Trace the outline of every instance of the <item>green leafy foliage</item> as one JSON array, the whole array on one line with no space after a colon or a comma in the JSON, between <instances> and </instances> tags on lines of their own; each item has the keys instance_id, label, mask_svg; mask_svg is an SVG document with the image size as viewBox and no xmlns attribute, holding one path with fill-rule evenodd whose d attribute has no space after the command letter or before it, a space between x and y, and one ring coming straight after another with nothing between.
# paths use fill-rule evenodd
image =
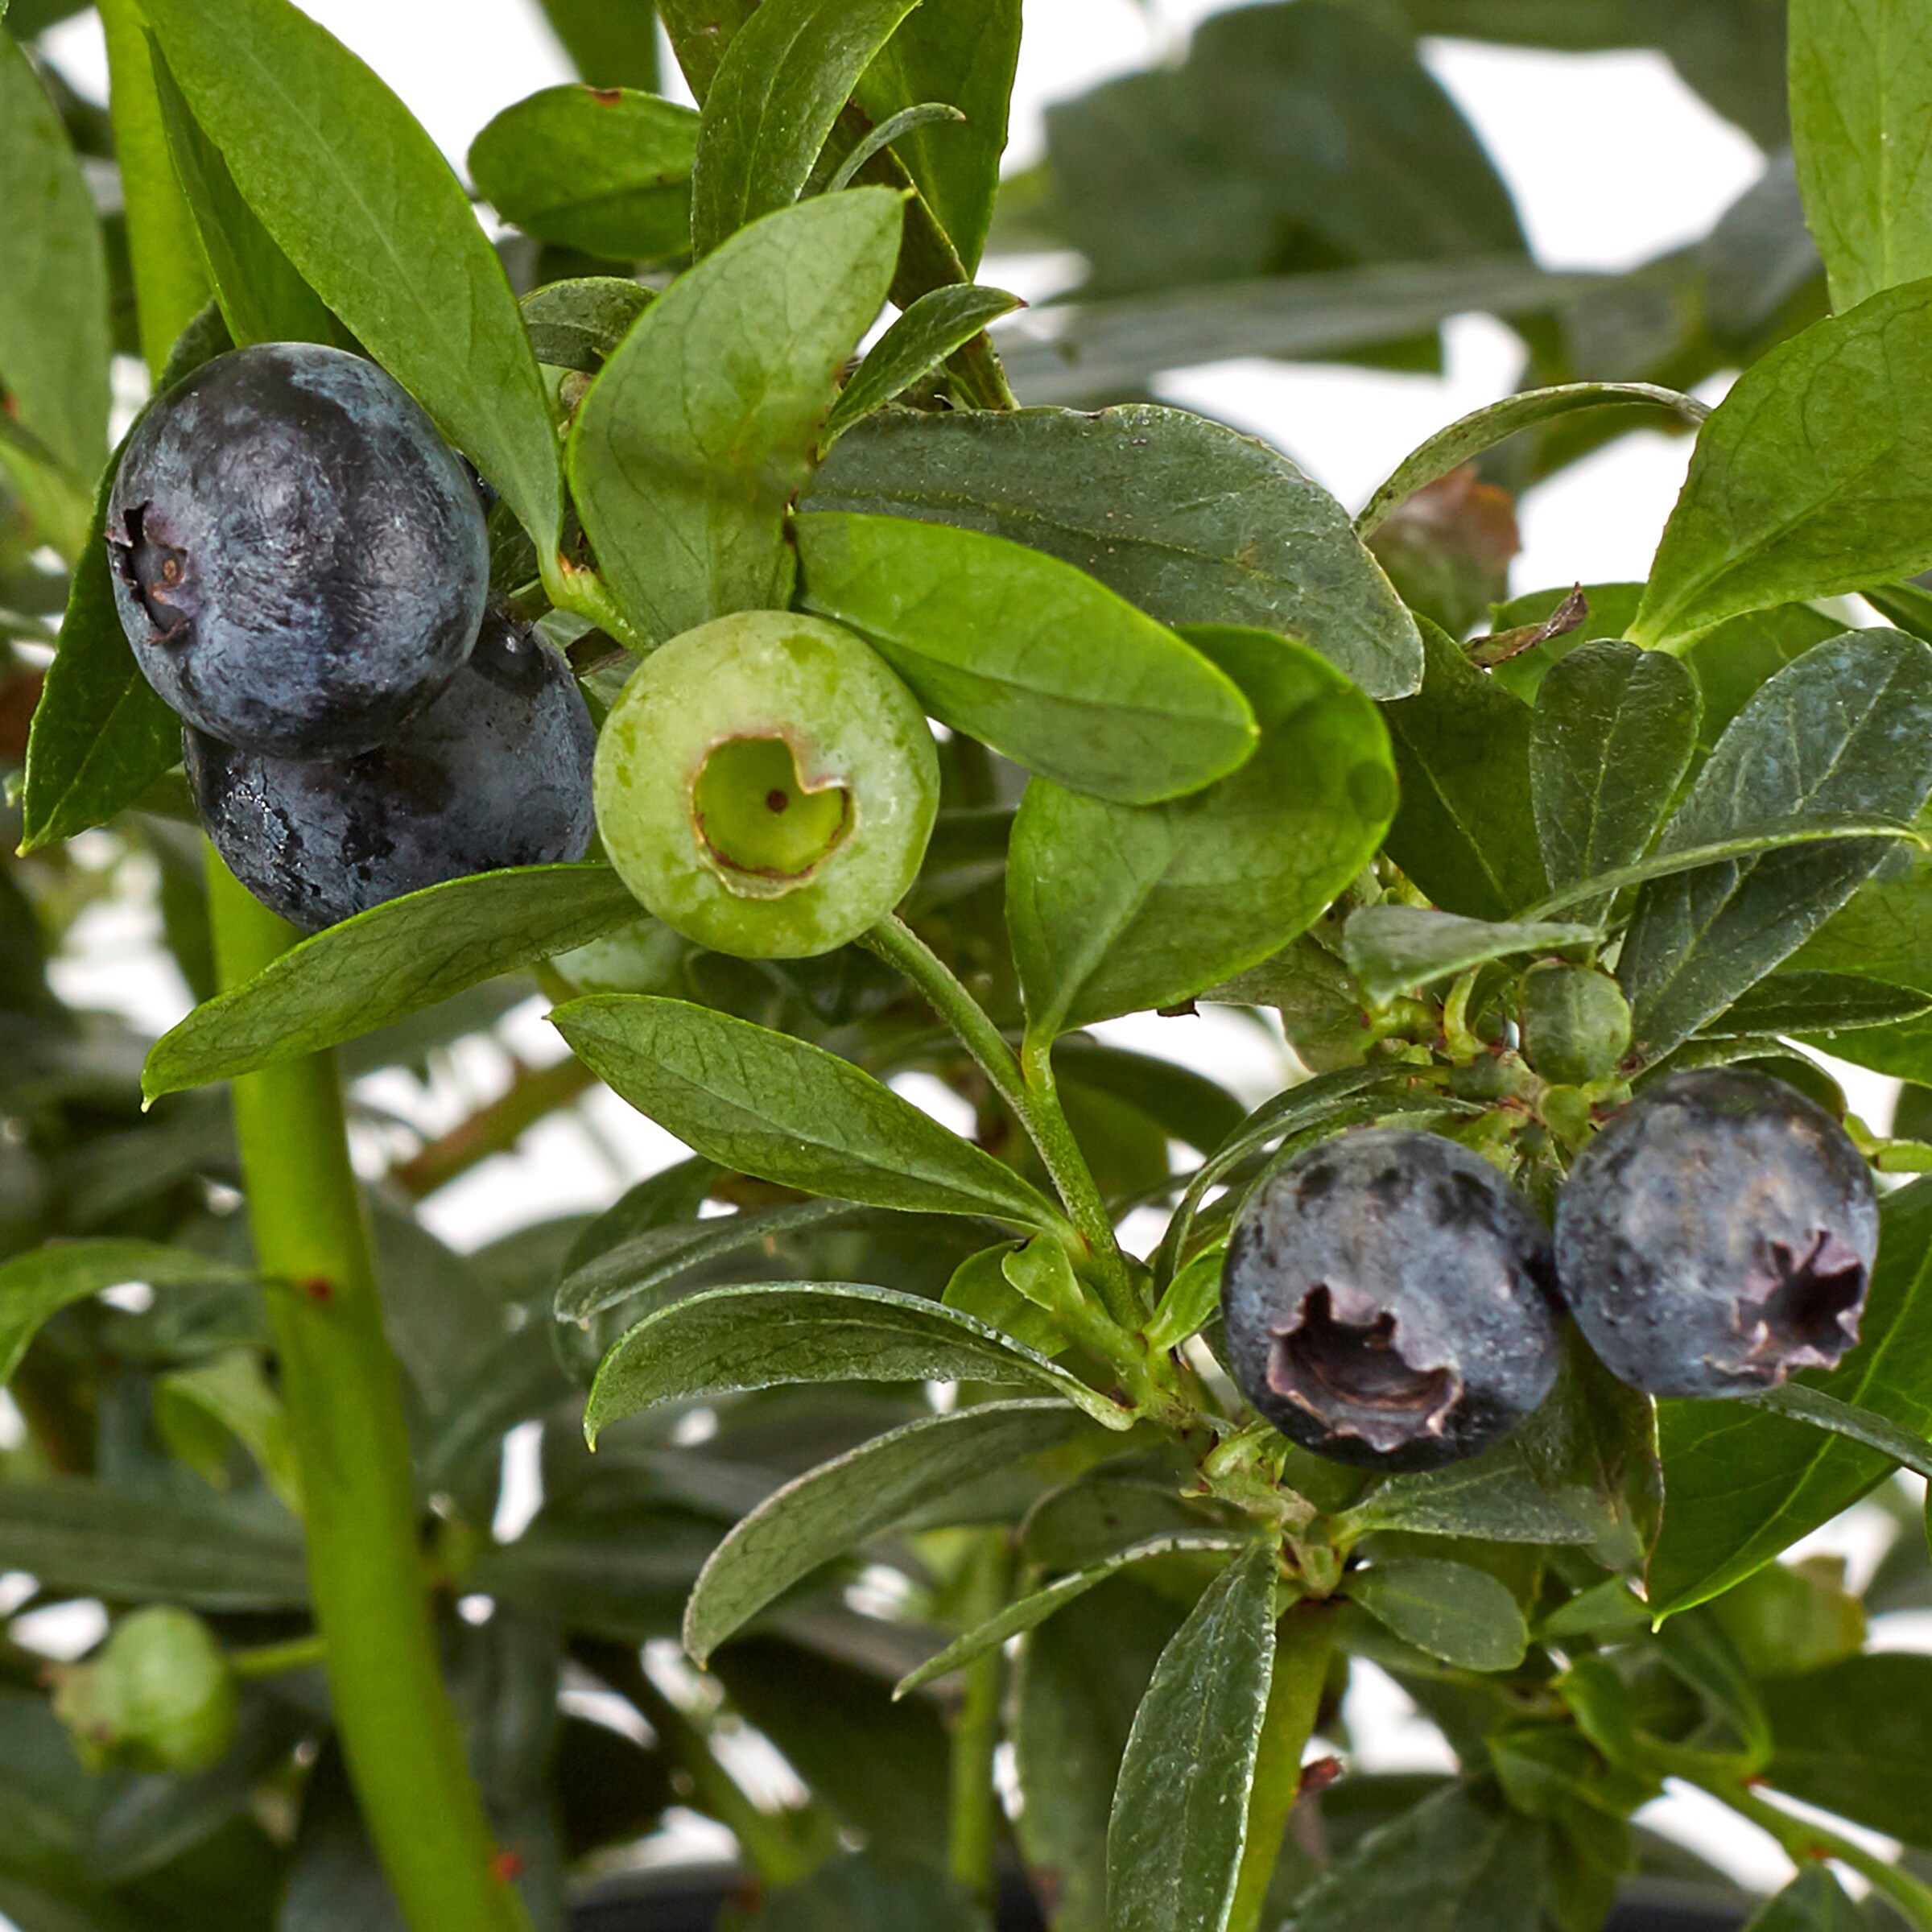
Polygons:
<instances>
[{"instance_id":1,"label":"green leafy foliage","mask_svg":"<svg viewBox=\"0 0 1932 1932\"><path fill-rule=\"evenodd\" d=\"M1932 274L1932 231L1918 186L1932 158L1925 128L1932 97L1926 76L1932 55L1926 22L1905 0L1798 0L1791 8L1790 78L1794 142L1808 220L1826 260L1835 308L1848 311L1874 294Z\"/></svg>"},{"instance_id":2,"label":"green leafy foliage","mask_svg":"<svg viewBox=\"0 0 1932 1932\"><path fill-rule=\"evenodd\" d=\"M1096 1426L1079 1410L1061 1402L1035 1400L986 1404L909 1423L801 1476L741 1519L710 1558L691 1592L684 1621L684 1646L699 1662L761 1610L824 1564L928 1505L943 1503L967 1479L1072 1442Z\"/></svg>"},{"instance_id":3,"label":"green leafy foliage","mask_svg":"<svg viewBox=\"0 0 1932 1932\"><path fill-rule=\"evenodd\" d=\"M1598 935L1591 926L1542 922L1487 922L1422 908L1377 904L1351 913L1343 931L1343 956L1370 999L1382 1001L1491 960L1591 943Z\"/></svg>"},{"instance_id":4,"label":"green leafy foliage","mask_svg":"<svg viewBox=\"0 0 1932 1932\"><path fill-rule=\"evenodd\" d=\"M1672 807L1695 745L1700 710L1699 696L1690 675L1677 659L1618 643L1598 642L1567 654L1544 677L1536 695L1530 745L1532 793L1546 871L1553 886L1564 888L1642 858Z\"/></svg>"},{"instance_id":5,"label":"green leafy foliage","mask_svg":"<svg viewBox=\"0 0 1932 1932\"><path fill-rule=\"evenodd\" d=\"M1239 772L1183 800L1151 807L1113 803L1034 778L1016 817L1009 858L1007 917L1031 1034L1043 1038L1120 1013L1178 1004L1273 953L1311 923L1368 861L1389 823L1396 790L1386 733L1372 704L1312 651L1263 632L1192 627L1183 634L1245 692L1261 731L1261 746Z\"/></svg>"},{"instance_id":6,"label":"green leafy foliage","mask_svg":"<svg viewBox=\"0 0 1932 1932\"><path fill-rule=\"evenodd\" d=\"M0 241L0 381L11 402L11 420L42 447L45 460L33 458L11 439L0 439L0 464L33 502L60 509L69 500L84 501L106 450L108 406L108 281L101 235L79 163L40 80L15 40L0 33L0 198L11 213ZM53 525L71 543L80 537L77 520L68 515Z\"/></svg>"},{"instance_id":7,"label":"green leafy foliage","mask_svg":"<svg viewBox=\"0 0 1932 1932\"><path fill-rule=\"evenodd\" d=\"M698 117L675 103L624 87L565 85L541 90L502 111L482 130L469 150L469 167L479 191L505 219L542 241L613 260L675 258L690 252L690 177L697 139Z\"/></svg>"},{"instance_id":8,"label":"green leafy foliage","mask_svg":"<svg viewBox=\"0 0 1932 1932\"><path fill-rule=\"evenodd\" d=\"M1020 0L923 0L899 27L860 79L857 97L867 113L880 123L917 102L944 101L964 117L959 123L933 123L897 138L893 146L969 275L977 266L993 216L1001 158L1006 142L1009 104L1020 47L1022 23Z\"/></svg>"},{"instance_id":9,"label":"green leafy foliage","mask_svg":"<svg viewBox=\"0 0 1932 1932\"><path fill-rule=\"evenodd\" d=\"M1381 1561L1351 1577L1347 1594L1396 1635L1423 1651L1465 1669L1480 1671L1507 1670L1522 1662L1529 1633L1515 1599L1505 1585L1490 1573L1467 1565L1426 1557Z\"/></svg>"},{"instance_id":10,"label":"green leafy foliage","mask_svg":"<svg viewBox=\"0 0 1932 1932\"><path fill-rule=\"evenodd\" d=\"M1249 1798L1267 1703L1274 1661L1277 1557L1271 1542L1257 1542L1210 1586L1162 1655L1127 1741L1115 1795L1108 1840L1109 1922L1121 1932L1220 1932L1228 1923L1245 1836Z\"/></svg>"},{"instance_id":11,"label":"green leafy foliage","mask_svg":"<svg viewBox=\"0 0 1932 1932\"><path fill-rule=\"evenodd\" d=\"M965 1314L918 1298L852 1284L759 1284L695 1295L644 1318L606 1357L591 1392L584 1421L592 1440L609 1422L658 1403L771 1386L828 1381L972 1381L1030 1385L1058 1394L1110 1428L1130 1427L1132 1418L1068 1373Z\"/></svg>"},{"instance_id":12,"label":"green leafy foliage","mask_svg":"<svg viewBox=\"0 0 1932 1932\"><path fill-rule=\"evenodd\" d=\"M778 0L758 10L729 45L704 99L692 182L692 231L696 253L706 255L749 224L796 200L859 77L914 4L913 0Z\"/></svg>"},{"instance_id":13,"label":"green leafy foliage","mask_svg":"<svg viewBox=\"0 0 1932 1932\"><path fill-rule=\"evenodd\" d=\"M485 980L580 946L636 918L635 903L607 866L584 865L520 869L456 879L382 905L291 947L257 976L200 1007L155 1045L143 1075L150 1098L270 1066L341 1043L425 1009Z\"/></svg>"},{"instance_id":14,"label":"green leafy foliage","mask_svg":"<svg viewBox=\"0 0 1932 1932\"><path fill-rule=\"evenodd\" d=\"M1932 445L1921 445L1918 426L1926 419L1918 389L1932 363L1932 285L1916 283L1886 291L1854 312L1818 323L1765 356L1742 375L1700 433L1685 488L1663 535L1631 637L1640 644L1678 648L1725 618L1794 600L1831 595L1922 569L1932 559L1926 508L1932 479Z\"/></svg>"},{"instance_id":15,"label":"green leafy foliage","mask_svg":"<svg viewBox=\"0 0 1932 1932\"><path fill-rule=\"evenodd\" d=\"M779 1183L881 1207L984 1215L1052 1231L1059 1221L1042 1197L1013 1171L942 1126L869 1075L824 1049L685 1002L643 996L601 996L568 1002L551 1016L574 1051L625 1099L710 1158Z\"/></svg>"},{"instance_id":16,"label":"green leafy foliage","mask_svg":"<svg viewBox=\"0 0 1932 1932\"><path fill-rule=\"evenodd\" d=\"M931 290L915 300L885 333L847 383L826 420L821 440L827 446L851 427L922 379L995 319L1021 305L1018 298L1000 290L958 284Z\"/></svg>"},{"instance_id":17,"label":"green leafy foliage","mask_svg":"<svg viewBox=\"0 0 1932 1932\"><path fill-rule=\"evenodd\" d=\"M1277 631L1314 646L1374 698L1405 696L1421 682L1421 650L1414 625L1333 499L1276 451L1201 418L1150 404L1085 414L1056 409L886 415L845 436L814 481L805 508L930 519L1006 538L1074 564L1151 616L1170 625L1243 625Z\"/></svg>"},{"instance_id":18,"label":"green leafy foliage","mask_svg":"<svg viewBox=\"0 0 1932 1932\"><path fill-rule=\"evenodd\" d=\"M1548 884L1538 844L1530 792L1530 746L1533 715L1528 705L1470 665L1451 639L1425 621L1426 671L1418 694L1387 707L1385 714L1394 748L1402 799L1386 846L1404 872L1443 910L1478 919L1503 920L1542 897Z\"/></svg>"},{"instance_id":19,"label":"green leafy foliage","mask_svg":"<svg viewBox=\"0 0 1932 1932\"><path fill-rule=\"evenodd\" d=\"M1932 784L1932 648L1895 631L1854 632L1813 649L1767 683L1732 723L1659 840L1660 856L1698 848L1744 831L1812 818L1916 817ZM1648 1059L1667 1052L1785 959L1846 901L1885 856L1882 842L1848 840L1689 872L1651 883L1641 895L1619 962L1618 976L1632 1005L1636 1046Z\"/></svg>"},{"instance_id":20,"label":"green leafy foliage","mask_svg":"<svg viewBox=\"0 0 1932 1932\"><path fill-rule=\"evenodd\" d=\"M428 137L385 85L340 43L284 0L159 0L144 9L195 118L221 154L242 195L310 287L422 404L502 493L538 543L555 543L562 521L562 484L547 405L508 282L457 181Z\"/></svg>"},{"instance_id":21,"label":"green leafy foliage","mask_svg":"<svg viewBox=\"0 0 1932 1932\"><path fill-rule=\"evenodd\" d=\"M1148 803L1197 790L1245 762L1258 737L1253 716L1239 687L1206 656L1078 570L999 538L900 518L817 512L795 521L807 607L857 630L894 665L930 713L1060 784L1125 803Z\"/></svg>"},{"instance_id":22,"label":"green leafy foliage","mask_svg":"<svg viewBox=\"0 0 1932 1932\"><path fill-rule=\"evenodd\" d=\"M1856 1932L1864 1920L1835 1876L1820 1867L1804 1871L1751 1919L1746 1932Z\"/></svg>"},{"instance_id":23,"label":"green leafy foliage","mask_svg":"<svg viewBox=\"0 0 1932 1932\"><path fill-rule=\"evenodd\" d=\"M142 1281L153 1288L249 1280L251 1274L217 1258L151 1243L126 1240L96 1240L39 1248L0 1265L0 1384L10 1380L35 1332L58 1310L118 1285Z\"/></svg>"},{"instance_id":24,"label":"green leafy foliage","mask_svg":"<svg viewBox=\"0 0 1932 1932\"><path fill-rule=\"evenodd\" d=\"M1932 1791L1928 1790L1926 1738L1932 1664L1924 1656L1900 1653L1850 1657L1822 1670L1773 1679L1761 1689L1775 1743L1768 1777L1779 1790L1922 1847L1932 1830Z\"/></svg>"},{"instance_id":25,"label":"green leafy foliage","mask_svg":"<svg viewBox=\"0 0 1932 1932\"><path fill-rule=\"evenodd\" d=\"M805 483L842 365L882 305L898 254L901 217L896 198L881 189L830 196L774 215L734 236L660 295L623 340L580 404L568 440L571 489L605 576L642 635L656 642L734 609L782 608L789 601L793 564L784 536L785 507Z\"/></svg>"}]
</instances>

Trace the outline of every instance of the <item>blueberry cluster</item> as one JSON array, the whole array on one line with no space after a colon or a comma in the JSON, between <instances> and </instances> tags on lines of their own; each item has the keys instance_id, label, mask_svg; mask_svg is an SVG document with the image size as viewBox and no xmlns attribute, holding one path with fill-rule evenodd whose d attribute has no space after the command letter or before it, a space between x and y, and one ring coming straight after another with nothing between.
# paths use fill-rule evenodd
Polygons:
<instances>
[{"instance_id":1,"label":"blueberry cluster","mask_svg":"<svg viewBox=\"0 0 1932 1932\"><path fill-rule=\"evenodd\" d=\"M1834 1367L1855 1343L1879 1239L1875 1191L1865 1160L1833 1117L1785 1084L1749 1070L1681 1072L1655 1082L1618 1112L1576 1161L1558 1203L1554 1241L1527 1203L1493 1166L1443 1136L1406 1129L1358 1129L1299 1153L1257 1186L1236 1223L1221 1282L1229 1366L1256 1410L1292 1439L1335 1460L1387 1471L1434 1468L1496 1442L1540 1404L1554 1384L1564 1311L1607 1368L1652 1395L1721 1397L1775 1388L1798 1369Z\"/></svg>"},{"instance_id":2,"label":"blueberry cluster","mask_svg":"<svg viewBox=\"0 0 1932 1932\"><path fill-rule=\"evenodd\" d=\"M328 347L294 343L258 345L215 358L159 398L130 435L109 499L107 530L118 612L142 675L184 720L184 761L207 832L231 870L258 898L297 925L314 931L403 894L478 870L582 857L589 843L594 727L567 665L545 642L487 606L489 543L472 477L419 406L373 361Z\"/></svg>"}]
</instances>

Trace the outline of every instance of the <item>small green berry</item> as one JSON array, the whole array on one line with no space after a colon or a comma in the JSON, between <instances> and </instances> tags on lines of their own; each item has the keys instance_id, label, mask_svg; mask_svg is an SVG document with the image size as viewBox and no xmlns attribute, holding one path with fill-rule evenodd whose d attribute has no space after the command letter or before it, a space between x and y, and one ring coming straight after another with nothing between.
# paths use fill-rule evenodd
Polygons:
<instances>
[{"instance_id":1,"label":"small green berry","mask_svg":"<svg viewBox=\"0 0 1932 1932\"><path fill-rule=\"evenodd\" d=\"M1631 1013L1620 988L1608 975L1590 968L1550 962L1534 967L1524 976L1520 1010L1524 1056L1538 1073L1554 1085L1587 1086L1612 1075L1630 1047Z\"/></svg>"},{"instance_id":2,"label":"small green berry","mask_svg":"<svg viewBox=\"0 0 1932 1932\"><path fill-rule=\"evenodd\" d=\"M238 1704L235 1681L207 1624L190 1612L171 1606L151 1606L121 1620L98 1656L62 1672L54 1699L55 1711L68 1727L83 1760L96 1770L117 1765L139 1771L188 1773L205 1769L225 1757L235 1735Z\"/></svg>"},{"instance_id":3,"label":"small green berry","mask_svg":"<svg viewBox=\"0 0 1932 1932\"><path fill-rule=\"evenodd\" d=\"M916 877L936 815L939 771L930 728L914 698L886 665L857 636L824 620L778 612L742 612L672 638L640 666L613 708L598 746L593 785L604 848L626 885L654 915L700 945L742 957L802 957L827 952L855 939L893 910Z\"/></svg>"}]
</instances>

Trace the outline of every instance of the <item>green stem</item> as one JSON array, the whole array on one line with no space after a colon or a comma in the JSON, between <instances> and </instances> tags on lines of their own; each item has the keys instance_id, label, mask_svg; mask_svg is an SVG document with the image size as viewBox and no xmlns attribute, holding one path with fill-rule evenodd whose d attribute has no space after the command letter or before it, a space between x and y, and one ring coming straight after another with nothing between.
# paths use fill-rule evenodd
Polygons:
<instances>
[{"instance_id":1,"label":"green stem","mask_svg":"<svg viewBox=\"0 0 1932 1932\"><path fill-rule=\"evenodd\" d=\"M1278 1626L1270 1690L1249 1800L1247 1834L1226 1932L1259 1932L1268 1893L1299 1785L1302 1755L1315 1725L1331 1650L1334 1612L1328 1604L1302 1601L1291 1607Z\"/></svg>"},{"instance_id":2,"label":"green stem","mask_svg":"<svg viewBox=\"0 0 1932 1932\"><path fill-rule=\"evenodd\" d=\"M1129 1334L1139 1331L1147 1315L1116 1240L1113 1223L1087 1162L1060 1108L1049 1061L1042 1071L1022 1063L991 1018L936 954L897 914L890 914L862 936L861 943L910 980L970 1052L1037 1148L1066 1209L1092 1257L1107 1311Z\"/></svg>"},{"instance_id":3,"label":"green stem","mask_svg":"<svg viewBox=\"0 0 1932 1932\"><path fill-rule=\"evenodd\" d=\"M269 1294L286 1408L302 1481L310 1585L317 1628L326 1642L332 1704L349 1771L372 1839L411 1932L528 1932L520 1898L496 1870L496 1850L441 1679L428 1602L397 1366L385 1340L362 1201L348 1157L340 1085L332 1056L310 1056L236 1080L232 1099L258 1266L279 1287ZM211 852L208 861L211 922L222 985L233 987L262 970L298 936L242 889Z\"/></svg>"},{"instance_id":4,"label":"green stem","mask_svg":"<svg viewBox=\"0 0 1932 1932\"><path fill-rule=\"evenodd\" d=\"M262 1679L306 1668L327 1662L327 1643L320 1634L317 1633L278 1644L263 1645L228 1653L226 1663L237 1678Z\"/></svg>"},{"instance_id":5,"label":"green stem","mask_svg":"<svg viewBox=\"0 0 1932 1932\"><path fill-rule=\"evenodd\" d=\"M948 1864L952 1875L983 1902L990 1905L993 1897L999 1809L993 1766L999 1737L1004 1654L997 1645L974 1660L966 1669L964 1700L955 1722L951 1740ZM970 1629L996 1616L1005 1606L1011 1582L1012 1556L1003 1530L979 1532L970 1552L959 1612L963 1627Z\"/></svg>"},{"instance_id":6,"label":"green stem","mask_svg":"<svg viewBox=\"0 0 1932 1932\"><path fill-rule=\"evenodd\" d=\"M1790 1814L1764 1800L1741 1783L1714 1778L1691 1780L1771 1835L1798 1863L1829 1859L1856 1871L1896 1905L1909 1922L1923 1932L1932 1932L1932 1889L1909 1873L1814 1821Z\"/></svg>"}]
</instances>

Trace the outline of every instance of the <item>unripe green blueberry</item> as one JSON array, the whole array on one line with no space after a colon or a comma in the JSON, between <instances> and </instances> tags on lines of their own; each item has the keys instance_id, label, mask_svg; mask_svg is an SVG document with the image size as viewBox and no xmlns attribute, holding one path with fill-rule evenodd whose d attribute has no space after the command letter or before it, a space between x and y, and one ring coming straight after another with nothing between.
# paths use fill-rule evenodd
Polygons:
<instances>
[{"instance_id":1,"label":"unripe green blueberry","mask_svg":"<svg viewBox=\"0 0 1932 1932\"><path fill-rule=\"evenodd\" d=\"M893 910L916 877L936 815L939 778L931 731L914 698L889 667L855 634L824 620L780 612L744 612L714 621L671 639L638 667L610 712L596 757L593 796L605 851L630 890L654 915L704 947L744 957L802 957L826 952L856 938Z\"/></svg>"},{"instance_id":2,"label":"unripe green blueberry","mask_svg":"<svg viewBox=\"0 0 1932 1932\"><path fill-rule=\"evenodd\" d=\"M1534 967L1525 975L1520 1007L1524 1056L1543 1079L1560 1085L1586 1085L1610 1075L1629 1049L1632 1015L1621 990L1609 976L1591 968L1551 962Z\"/></svg>"},{"instance_id":3,"label":"unripe green blueberry","mask_svg":"<svg viewBox=\"0 0 1932 1932\"><path fill-rule=\"evenodd\" d=\"M98 1657L64 1671L55 1696L55 1710L72 1732L82 1758L97 1769L116 1764L134 1770L185 1773L205 1769L225 1756L234 1738L238 1707L235 1681L207 1624L184 1609L151 1605L120 1621Z\"/></svg>"}]
</instances>

